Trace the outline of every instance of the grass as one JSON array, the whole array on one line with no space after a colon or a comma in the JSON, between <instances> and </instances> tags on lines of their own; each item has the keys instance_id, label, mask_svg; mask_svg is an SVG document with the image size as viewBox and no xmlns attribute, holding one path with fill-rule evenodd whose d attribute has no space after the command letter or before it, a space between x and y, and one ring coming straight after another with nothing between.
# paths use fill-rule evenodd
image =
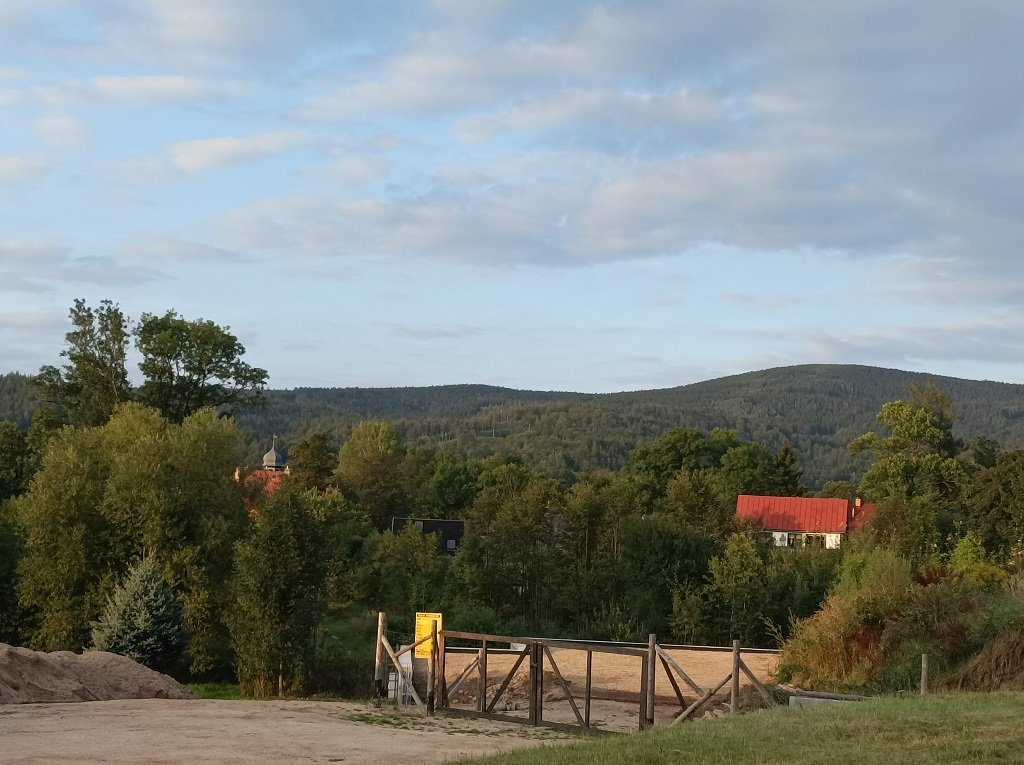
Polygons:
<instances>
[{"instance_id":1,"label":"grass","mask_svg":"<svg viewBox=\"0 0 1024 765\"><path fill-rule=\"evenodd\" d=\"M238 684L234 683L216 682L218 683L192 683L188 684L189 690L201 699L241 700L242 698Z\"/></svg>"},{"instance_id":2,"label":"grass","mask_svg":"<svg viewBox=\"0 0 1024 765\"><path fill-rule=\"evenodd\" d=\"M462 762L483 765L617 765L623 763L654 765L697 763L704 765L799 765L825 763L832 765L920 765L935 763L995 763L1020 762L1024 744L1024 694L957 694L879 699L844 705L775 709L732 718L698 721L671 728L659 728L644 733L516 752Z\"/></svg>"}]
</instances>

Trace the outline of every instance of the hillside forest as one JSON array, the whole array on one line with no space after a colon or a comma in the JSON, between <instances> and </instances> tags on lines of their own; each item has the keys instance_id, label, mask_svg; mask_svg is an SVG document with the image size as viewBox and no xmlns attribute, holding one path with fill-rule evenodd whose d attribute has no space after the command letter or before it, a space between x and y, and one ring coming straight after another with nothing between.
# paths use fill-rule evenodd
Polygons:
<instances>
[{"instance_id":1,"label":"hillside forest","mask_svg":"<svg viewBox=\"0 0 1024 765\"><path fill-rule=\"evenodd\" d=\"M832 687L897 687L906 682L906 663L926 646L950 677L996 642L1018 640L1024 630L1024 588L1018 578L1024 534L1024 453L987 436L962 434L951 397L934 380L915 384L877 408L875 425L851 436L845 448L864 469L856 480L828 480L813 486L817 496L861 498L878 504L872 521L838 550L774 547L768 534L735 521L738 494L810 495L799 454L788 441L764 443L730 428L673 426L627 451L618 467L560 465L548 471L515 452L473 456L416 438L375 411L345 429L313 430L289 446L288 473L274 492L243 465L253 464L242 412L265 397L266 372L243 362L245 349L227 328L166 313L129 321L112 302L93 309L77 302L60 367L45 367L27 381L38 392L22 401L33 416L0 422L0 641L50 650L114 649L181 677L236 679L249 695L358 692L371 662L338 637L337 620L377 610L392 613L392 624L410 624L415 610L441 610L452 629L635 641L651 632L675 642L784 647L782 675ZM462 519L466 533L454 556L440 554L438 539L410 527L392 533L393 517ZM451 392L449 417L489 391ZM132 341L142 362L134 385L126 363ZM516 406L541 406L545 394Z\"/></svg>"}]
</instances>

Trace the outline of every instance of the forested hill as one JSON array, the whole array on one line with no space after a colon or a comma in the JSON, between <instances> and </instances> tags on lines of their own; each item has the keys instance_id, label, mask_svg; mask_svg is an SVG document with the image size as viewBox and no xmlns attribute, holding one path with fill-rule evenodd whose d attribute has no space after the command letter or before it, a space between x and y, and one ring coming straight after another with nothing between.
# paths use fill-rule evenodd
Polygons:
<instances>
[{"instance_id":1,"label":"forested hill","mask_svg":"<svg viewBox=\"0 0 1024 765\"><path fill-rule=\"evenodd\" d=\"M803 365L747 373L670 389L601 395L523 391L480 385L366 389L352 388L269 391L267 408L242 414L238 421L250 434L253 460L265 451L274 433L285 447L312 432L326 429L341 440L361 418L390 419L408 443L445 447L463 455L481 457L497 452L519 454L530 465L558 474L590 467L620 468L633 447L650 441L670 427L683 426L706 430L716 427L735 429L742 437L776 447L788 438L804 465L807 482L814 487L825 480L855 477L864 465L849 456L846 446L856 436L875 427L875 416L883 402L905 397L908 384L932 379L953 399L957 435L965 439L981 434L1007 446L1024 444L1024 385L975 381L855 365ZM0 377L0 418L24 421L28 408L23 377Z\"/></svg>"}]
</instances>

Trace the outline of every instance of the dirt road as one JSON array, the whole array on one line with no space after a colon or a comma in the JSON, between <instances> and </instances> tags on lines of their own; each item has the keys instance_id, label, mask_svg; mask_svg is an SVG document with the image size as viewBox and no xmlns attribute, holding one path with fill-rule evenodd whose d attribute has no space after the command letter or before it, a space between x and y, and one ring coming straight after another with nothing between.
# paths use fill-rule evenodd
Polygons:
<instances>
[{"instance_id":1,"label":"dirt road","mask_svg":"<svg viewBox=\"0 0 1024 765\"><path fill-rule=\"evenodd\" d=\"M368 704L342 702L285 701L133 700L58 704L0 705L0 763L15 765L49 765L53 763L256 763L341 763L357 765L386 762L434 763L522 747L556 743L567 738L553 732L491 722L440 717L428 720L415 715L373 710Z\"/></svg>"}]
</instances>

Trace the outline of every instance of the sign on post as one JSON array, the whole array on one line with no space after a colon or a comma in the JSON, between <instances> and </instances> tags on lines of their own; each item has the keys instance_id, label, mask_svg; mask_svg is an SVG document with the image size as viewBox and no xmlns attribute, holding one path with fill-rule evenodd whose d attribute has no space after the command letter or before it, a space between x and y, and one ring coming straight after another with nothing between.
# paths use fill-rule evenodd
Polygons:
<instances>
[{"instance_id":1,"label":"sign on post","mask_svg":"<svg viewBox=\"0 0 1024 765\"><path fill-rule=\"evenodd\" d=\"M432 623L437 622L437 632L442 631L442 614L438 612L417 612L415 616L415 631L414 642L430 636L432 631ZM426 640L415 648L415 658L429 659L431 654L431 648L430 641Z\"/></svg>"}]
</instances>

